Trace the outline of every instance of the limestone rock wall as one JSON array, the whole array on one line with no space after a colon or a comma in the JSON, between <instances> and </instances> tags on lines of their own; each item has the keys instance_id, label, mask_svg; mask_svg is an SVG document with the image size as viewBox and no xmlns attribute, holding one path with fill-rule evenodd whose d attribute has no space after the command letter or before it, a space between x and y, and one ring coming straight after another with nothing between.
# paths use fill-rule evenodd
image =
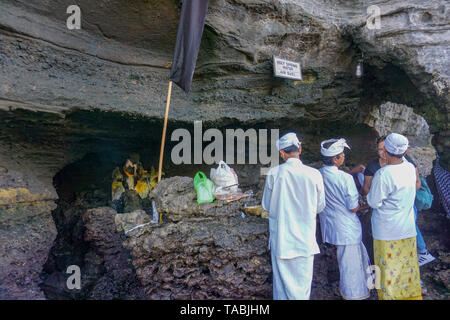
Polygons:
<instances>
[{"instance_id":1,"label":"limestone rock wall","mask_svg":"<svg viewBox=\"0 0 450 320\"><path fill-rule=\"evenodd\" d=\"M51 213L56 208L55 199L55 190L44 185L31 174L13 170L18 166L5 160L0 165L0 299L45 299L44 295L38 286L42 269L55 239L57 232ZM0 154L0 159L4 157Z\"/></svg>"},{"instance_id":2,"label":"limestone rock wall","mask_svg":"<svg viewBox=\"0 0 450 320\"><path fill-rule=\"evenodd\" d=\"M423 117L414 113L413 109L405 105L397 104L391 102L387 102L378 107L373 109L366 119L365 122L376 130L379 136L386 135L392 132L403 134L408 138L410 146L407 153L416 164L421 174L427 176L431 174L433 166L433 162L436 158L436 151L431 142L432 137L427 123Z\"/></svg>"}]
</instances>

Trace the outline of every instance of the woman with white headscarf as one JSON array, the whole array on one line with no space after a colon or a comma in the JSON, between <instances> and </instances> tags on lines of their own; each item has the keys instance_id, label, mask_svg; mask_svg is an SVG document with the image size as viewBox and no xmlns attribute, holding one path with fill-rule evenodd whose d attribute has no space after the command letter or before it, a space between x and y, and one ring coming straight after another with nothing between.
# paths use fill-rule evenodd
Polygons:
<instances>
[{"instance_id":1,"label":"woman with white headscarf","mask_svg":"<svg viewBox=\"0 0 450 320\"><path fill-rule=\"evenodd\" d=\"M408 138L396 133L391 133L385 140L384 148L387 164L376 172L367 198L368 203L373 209L371 222L374 241L374 264L380 268L381 285L378 289L378 299L383 300L422 300L419 267L417 255L416 232L414 214L414 202L416 190L416 176L414 166L403 157L408 147Z\"/></svg>"},{"instance_id":2,"label":"woman with white headscarf","mask_svg":"<svg viewBox=\"0 0 450 320\"><path fill-rule=\"evenodd\" d=\"M337 249L337 256L340 274L340 293L345 300L359 300L369 298L369 291L367 285L367 276L366 271L369 265L369 258L365 247L362 241L362 230L360 221L356 213L359 207L358 199L359 195L352 176L338 168L344 164L345 158L344 148L350 148L344 139L332 139L321 142L321 149L322 159L324 166L319 170L323 177L325 191L326 207L319 215L323 241L335 245Z\"/></svg>"}]
</instances>

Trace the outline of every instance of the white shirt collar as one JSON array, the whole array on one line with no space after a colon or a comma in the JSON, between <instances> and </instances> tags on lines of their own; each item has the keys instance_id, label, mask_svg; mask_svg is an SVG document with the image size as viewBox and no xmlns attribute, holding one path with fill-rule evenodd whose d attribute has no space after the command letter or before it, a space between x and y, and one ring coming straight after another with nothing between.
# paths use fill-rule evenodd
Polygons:
<instances>
[{"instance_id":1,"label":"white shirt collar","mask_svg":"<svg viewBox=\"0 0 450 320\"><path fill-rule=\"evenodd\" d=\"M302 164L302 161L298 158L288 158L286 161L286 163L291 163L300 162L298 163Z\"/></svg>"},{"instance_id":2,"label":"white shirt collar","mask_svg":"<svg viewBox=\"0 0 450 320\"><path fill-rule=\"evenodd\" d=\"M338 171L338 167L337 167L333 165L332 166L324 165L323 168L324 168L331 171Z\"/></svg>"}]
</instances>

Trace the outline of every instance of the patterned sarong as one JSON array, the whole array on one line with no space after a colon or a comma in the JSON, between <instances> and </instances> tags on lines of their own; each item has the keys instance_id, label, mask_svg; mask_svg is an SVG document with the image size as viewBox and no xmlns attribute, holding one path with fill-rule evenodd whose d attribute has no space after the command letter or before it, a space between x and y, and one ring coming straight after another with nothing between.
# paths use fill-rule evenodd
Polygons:
<instances>
[{"instance_id":1,"label":"patterned sarong","mask_svg":"<svg viewBox=\"0 0 450 320\"><path fill-rule=\"evenodd\" d=\"M416 245L416 237L413 237L405 239L388 241L374 239L374 256L375 264L380 268L381 274L381 287L377 290L379 300L422 300L419 268Z\"/></svg>"},{"instance_id":2,"label":"patterned sarong","mask_svg":"<svg viewBox=\"0 0 450 320\"><path fill-rule=\"evenodd\" d=\"M441 203L443 207L446 212L448 217L450 217L450 172L441 167L439 163L439 155L437 158L433 171L435 179L437 189Z\"/></svg>"}]
</instances>

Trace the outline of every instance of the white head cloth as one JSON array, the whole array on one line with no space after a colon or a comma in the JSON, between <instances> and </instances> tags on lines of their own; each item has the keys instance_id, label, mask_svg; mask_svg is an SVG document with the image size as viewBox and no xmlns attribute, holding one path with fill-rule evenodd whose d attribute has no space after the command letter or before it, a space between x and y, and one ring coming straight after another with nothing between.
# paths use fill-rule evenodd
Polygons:
<instances>
[{"instance_id":1,"label":"white head cloth","mask_svg":"<svg viewBox=\"0 0 450 320\"><path fill-rule=\"evenodd\" d=\"M346 142L347 141L343 138L339 139L331 139L323 141L322 140L321 147L321 154L324 156L330 157L335 156L339 154L344 151L344 148L350 148ZM331 142L335 142L327 148L328 149L324 148L324 144L328 143Z\"/></svg>"},{"instance_id":2,"label":"white head cloth","mask_svg":"<svg viewBox=\"0 0 450 320\"><path fill-rule=\"evenodd\" d=\"M291 146L296 146L297 148L299 147L301 143L295 133L287 133L279 139L277 140L276 145L279 151L280 150L281 150Z\"/></svg>"},{"instance_id":3,"label":"white head cloth","mask_svg":"<svg viewBox=\"0 0 450 320\"><path fill-rule=\"evenodd\" d=\"M400 155L406 152L408 148L409 144L408 139L404 136L397 133L391 133L386 137L385 142L385 147L388 152L395 155Z\"/></svg>"}]
</instances>

